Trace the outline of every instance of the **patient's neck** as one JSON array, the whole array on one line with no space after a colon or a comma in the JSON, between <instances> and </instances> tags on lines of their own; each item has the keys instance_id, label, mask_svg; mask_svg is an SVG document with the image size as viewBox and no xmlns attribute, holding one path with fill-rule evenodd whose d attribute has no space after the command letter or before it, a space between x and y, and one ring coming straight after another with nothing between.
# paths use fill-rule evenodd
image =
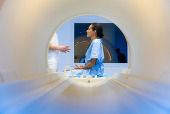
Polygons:
<instances>
[{"instance_id":1,"label":"patient's neck","mask_svg":"<svg viewBox=\"0 0 170 114\"><path fill-rule=\"evenodd\" d=\"M98 37L97 36L92 36L91 39L91 43L94 39L98 39Z\"/></svg>"}]
</instances>

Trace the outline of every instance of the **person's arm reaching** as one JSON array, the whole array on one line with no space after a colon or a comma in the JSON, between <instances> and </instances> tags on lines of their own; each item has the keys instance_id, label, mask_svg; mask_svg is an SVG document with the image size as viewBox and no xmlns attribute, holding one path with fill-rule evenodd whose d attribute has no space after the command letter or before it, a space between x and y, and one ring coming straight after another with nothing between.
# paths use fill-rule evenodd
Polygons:
<instances>
[{"instance_id":1,"label":"person's arm reaching","mask_svg":"<svg viewBox=\"0 0 170 114\"><path fill-rule=\"evenodd\" d=\"M59 50L59 46L54 46L50 44L49 46L49 50Z\"/></svg>"},{"instance_id":2,"label":"person's arm reaching","mask_svg":"<svg viewBox=\"0 0 170 114\"><path fill-rule=\"evenodd\" d=\"M62 52L66 52L64 53L69 52L69 50L72 50L68 47L70 46L54 46L50 44L49 46L49 50L58 50Z\"/></svg>"},{"instance_id":3,"label":"person's arm reaching","mask_svg":"<svg viewBox=\"0 0 170 114\"><path fill-rule=\"evenodd\" d=\"M96 63L97 58L92 58L90 62L84 66L80 66L76 65L77 67L74 68L76 69L89 69L95 65Z\"/></svg>"}]
</instances>

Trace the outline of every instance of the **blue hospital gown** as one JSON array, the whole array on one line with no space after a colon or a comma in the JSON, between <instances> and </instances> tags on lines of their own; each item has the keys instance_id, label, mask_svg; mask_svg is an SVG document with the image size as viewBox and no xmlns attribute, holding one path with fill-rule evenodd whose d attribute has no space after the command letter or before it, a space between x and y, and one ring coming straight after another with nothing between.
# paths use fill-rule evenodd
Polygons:
<instances>
[{"instance_id":1,"label":"blue hospital gown","mask_svg":"<svg viewBox=\"0 0 170 114\"><path fill-rule=\"evenodd\" d=\"M100 39L94 39L91 43L91 44L88 49L85 55L85 65L89 63L90 62L92 58L97 58L96 63L94 66L89 69L82 69L78 70L78 69L73 70L73 74L74 76L78 76L83 75L85 78L87 75L91 75L93 78L96 74L98 77L102 77L104 72L104 66L102 62L103 62L104 58L104 53L103 49L102 40ZM71 75L70 71L69 73L66 73L70 76Z\"/></svg>"}]
</instances>

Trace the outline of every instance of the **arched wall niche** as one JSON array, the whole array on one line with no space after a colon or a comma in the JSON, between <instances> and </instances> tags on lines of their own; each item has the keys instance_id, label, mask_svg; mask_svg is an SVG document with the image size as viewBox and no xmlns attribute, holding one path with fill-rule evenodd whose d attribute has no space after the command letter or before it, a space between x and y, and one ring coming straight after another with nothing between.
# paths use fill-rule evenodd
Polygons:
<instances>
[{"instance_id":1,"label":"arched wall niche","mask_svg":"<svg viewBox=\"0 0 170 114\"><path fill-rule=\"evenodd\" d=\"M104 63L105 69L105 73L106 73L110 76L111 76L116 72L122 72L124 68L125 69L130 69L131 59L131 55L130 46L128 40L126 36L119 26L114 22L103 16L94 14L79 14L81 15L77 15L70 18L65 21L56 29L54 31L51 38L49 40L49 46L51 41L55 33L59 34L58 35L59 45L63 45L64 42L64 45L69 45L71 49L71 52L64 54L66 53L60 53L59 61L58 66L62 68L58 68L57 72L58 71L59 72L63 71L64 67L63 65L68 66L70 66L73 70L74 68L76 63L74 63L74 52L73 52L75 48L74 45L74 30L70 30L71 28L74 29L74 23L91 23L95 22L102 23L113 23L113 25L119 29L120 29L120 31L124 36L125 39L127 43L127 59L129 59L128 63ZM108 52L110 54L106 47L105 48L106 43L105 45L106 42L103 41L104 49L106 49ZM47 65L48 63L48 47L47 49ZM113 56L117 56L116 51ZM54 70L50 70L50 68L49 71L54 72ZM65 35L65 34L69 34L70 35ZM106 36L108 36L107 33ZM82 40L87 40L85 39L84 39ZM60 34L62 33L63 35ZM111 49L110 51L112 51ZM115 57L114 59L116 59ZM47 67L49 68L49 66ZM89 18L91 19L88 19ZM70 29L67 29L68 28ZM113 55L113 52L112 53ZM106 60L106 57L105 58ZM64 60L61 60L62 59ZM112 68L114 69L111 69Z\"/></svg>"}]
</instances>

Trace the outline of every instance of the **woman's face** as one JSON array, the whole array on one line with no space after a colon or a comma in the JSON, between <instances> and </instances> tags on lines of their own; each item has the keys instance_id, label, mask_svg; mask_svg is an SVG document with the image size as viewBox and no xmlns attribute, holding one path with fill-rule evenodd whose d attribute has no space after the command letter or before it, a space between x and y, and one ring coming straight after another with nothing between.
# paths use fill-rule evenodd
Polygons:
<instances>
[{"instance_id":1,"label":"woman's face","mask_svg":"<svg viewBox=\"0 0 170 114\"><path fill-rule=\"evenodd\" d=\"M94 25L90 25L87 31L86 30L87 34L87 37L91 37L95 35L96 34L96 30L93 30L92 27Z\"/></svg>"}]
</instances>

